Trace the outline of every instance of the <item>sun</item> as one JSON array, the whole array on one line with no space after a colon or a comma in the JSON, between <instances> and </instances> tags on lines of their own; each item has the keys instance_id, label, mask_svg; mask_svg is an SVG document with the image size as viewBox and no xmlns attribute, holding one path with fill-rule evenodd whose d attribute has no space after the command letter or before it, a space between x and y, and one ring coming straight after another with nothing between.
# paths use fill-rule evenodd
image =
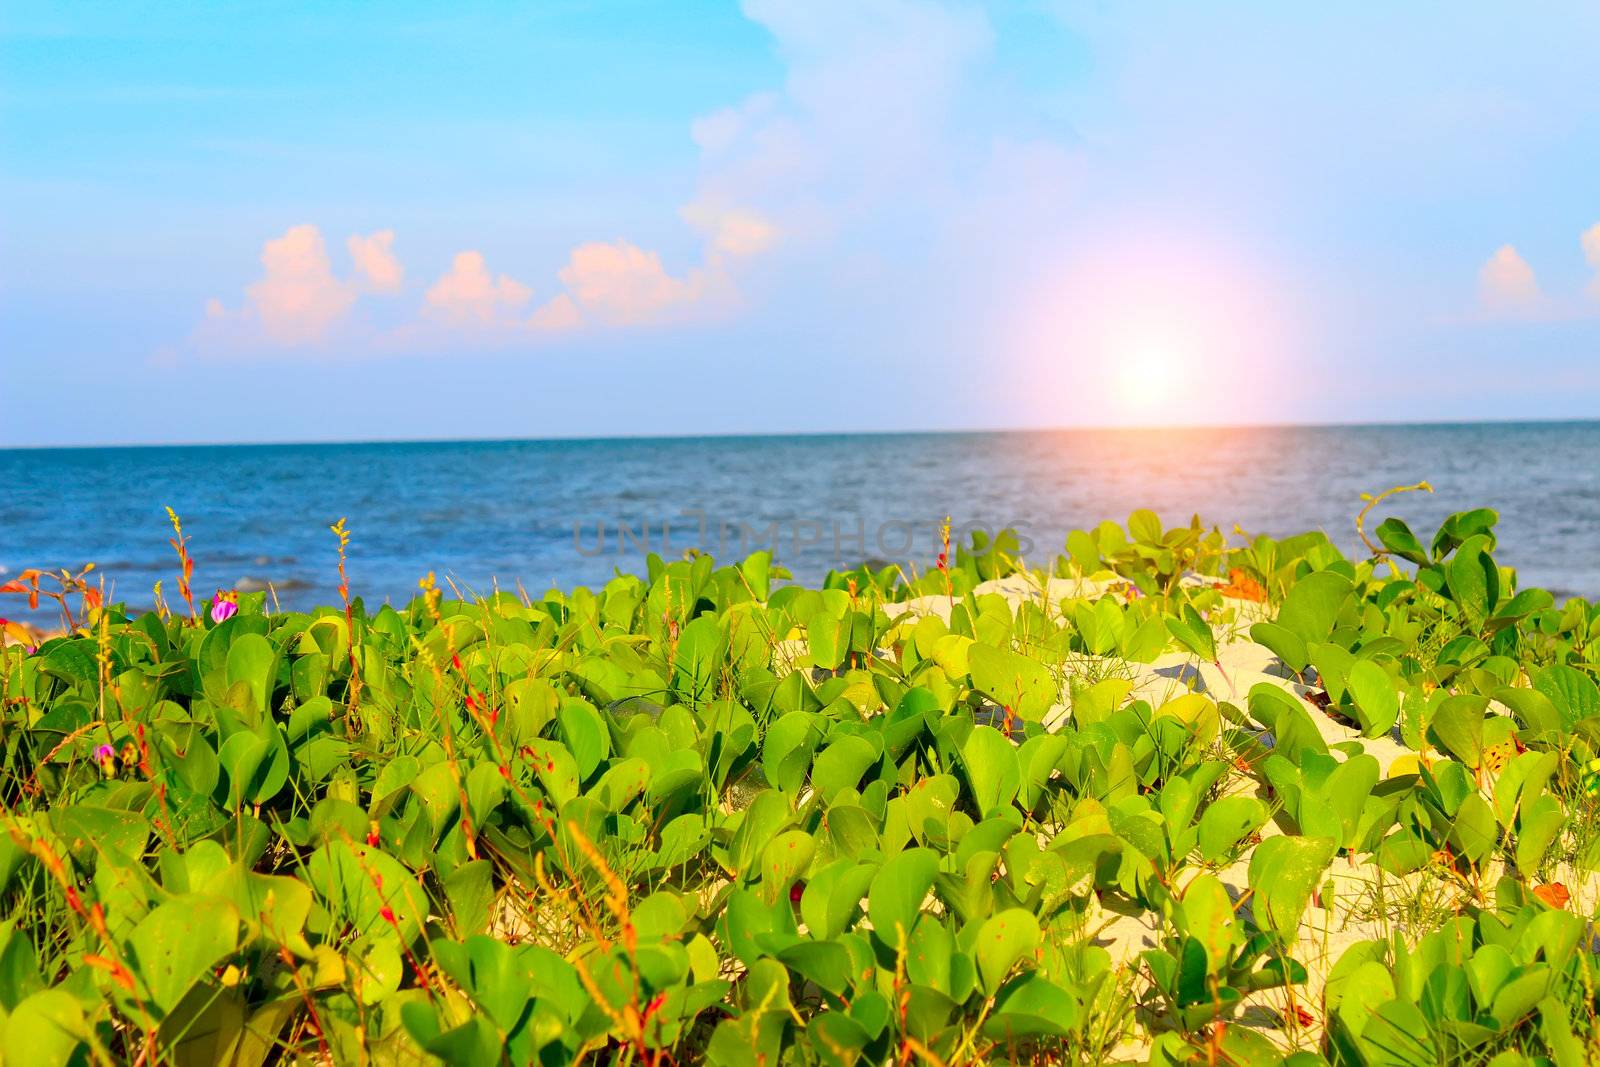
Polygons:
<instances>
[{"instance_id":1,"label":"sun","mask_svg":"<svg viewBox=\"0 0 1600 1067\"><path fill-rule=\"evenodd\" d=\"M1301 342L1300 310L1255 253L1224 236L1145 228L1107 233L1075 248L1027 289L1006 329L1006 344L1030 378L1018 401L1044 423L1055 425L1151 427L1264 421L1301 390L1288 356Z\"/></svg>"},{"instance_id":2,"label":"sun","mask_svg":"<svg viewBox=\"0 0 1600 1067\"><path fill-rule=\"evenodd\" d=\"M1129 415L1167 414L1181 397L1192 355L1186 352L1181 344L1164 338L1131 341L1117 352L1109 353L1116 367L1112 385L1116 407Z\"/></svg>"}]
</instances>

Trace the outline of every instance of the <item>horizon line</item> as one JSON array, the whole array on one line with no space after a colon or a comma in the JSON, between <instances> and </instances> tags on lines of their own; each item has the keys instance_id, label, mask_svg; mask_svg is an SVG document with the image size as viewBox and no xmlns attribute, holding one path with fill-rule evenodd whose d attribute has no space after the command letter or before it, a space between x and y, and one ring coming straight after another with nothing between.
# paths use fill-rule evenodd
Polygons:
<instances>
[{"instance_id":1,"label":"horizon line","mask_svg":"<svg viewBox=\"0 0 1600 1067\"><path fill-rule=\"evenodd\" d=\"M179 448L274 448L320 446L591 443L848 437L985 436L1061 433L1128 433L1318 429L1406 428L1536 425L1600 424L1600 415L1579 416L1417 419L1282 422L1194 423L1155 425L1099 424L1095 425L854 430L730 431L721 432L530 436L282 439L233 441L111 441L68 444L0 445L0 453Z\"/></svg>"}]
</instances>

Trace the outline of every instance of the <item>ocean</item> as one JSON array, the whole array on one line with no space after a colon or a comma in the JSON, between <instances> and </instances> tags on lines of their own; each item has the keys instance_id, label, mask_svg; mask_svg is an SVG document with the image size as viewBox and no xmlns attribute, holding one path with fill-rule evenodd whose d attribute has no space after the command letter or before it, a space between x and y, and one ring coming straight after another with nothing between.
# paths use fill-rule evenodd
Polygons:
<instances>
[{"instance_id":1,"label":"ocean","mask_svg":"<svg viewBox=\"0 0 1600 1067\"><path fill-rule=\"evenodd\" d=\"M1600 421L1322 427L213 446L0 450L0 581L27 567L77 568L94 561L115 598L146 607L157 579L174 600L176 568L164 507L179 512L196 562L195 591L272 586L285 609L330 602L337 596L334 520L347 518L351 591L371 602L406 602L429 570L467 592L599 585L618 570L642 573L647 550L675 557L692 548L731 558L764 547L805 581L869 559L932 565L941 520L948 514L957 530L1017 528L1027 557L1041 562L1062 551L1066 532L1152 507L1170 527L1197 515L1222 529L1281 535L1320 528L1349 552L1359 547L1353 522L1363 493L1428 480L1436 491L1398 496L1373 513L1368 530L1387 514L1403 516L1424 540L1451 511L1488 505L1501 513L1499 561L1517 567L1521 586L1540 585L1560 596L1600 594ZM27 618L21 598L0 598L0 615Z\"/></svg>"}]
</instances>

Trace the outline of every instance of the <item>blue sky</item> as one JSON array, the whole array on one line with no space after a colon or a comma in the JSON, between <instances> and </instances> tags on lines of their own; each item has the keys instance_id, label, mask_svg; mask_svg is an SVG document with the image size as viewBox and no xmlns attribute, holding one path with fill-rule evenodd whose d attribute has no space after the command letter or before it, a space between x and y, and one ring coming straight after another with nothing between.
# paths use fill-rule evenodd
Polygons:
<instances>
[{"instance_id":1,"label":"blue sky","mask_svg":"<svg viewBox=\"0 0 1600 1067\"><path fill-rule=\"evenodd\" d=\"M0 48L0 444L568 435L1598 416L1600 404L1600 98L1592 89L1600 9L1582 4L1541 5L1536 21L1508 5L964 4L879 0L686 4L9 4Z\"/></svg>"}]
</instances>

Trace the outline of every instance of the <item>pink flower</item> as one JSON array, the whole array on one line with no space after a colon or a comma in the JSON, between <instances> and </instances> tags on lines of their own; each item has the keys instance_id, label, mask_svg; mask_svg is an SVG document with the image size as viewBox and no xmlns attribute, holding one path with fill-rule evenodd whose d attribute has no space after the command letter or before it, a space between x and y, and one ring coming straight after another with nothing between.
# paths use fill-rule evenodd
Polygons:
<instances>
[{"instance_id":1,"label":"pink flower","mask_svg":"<svg viewBox=\"0 0 1600 1067\"><path fill-rule=\"evenodd\" d=\"M100 744L94 751L95 759L105 775L109 777L115 774L116 759L113 747L109 744Z\"/></svg>"},{"instance_id":2,"label":"pink flower","mask_svg":"<svg viewBox=\"0 0 1600 1067\"><path fill-rule=\"evenodd\" d=\"M212 607L211 616L213 622L219 624L234 616L238 609L232 598L232 594L225 594L219 590Z\"/></svg>"}]
</instances>

